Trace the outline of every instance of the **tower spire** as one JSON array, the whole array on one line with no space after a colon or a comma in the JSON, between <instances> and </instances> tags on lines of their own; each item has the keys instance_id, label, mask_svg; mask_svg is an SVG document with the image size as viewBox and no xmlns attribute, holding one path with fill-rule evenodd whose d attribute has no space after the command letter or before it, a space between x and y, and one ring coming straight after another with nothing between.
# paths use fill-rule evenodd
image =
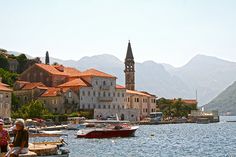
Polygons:
<instances>
[{"instance_id":1,"label":"tower spire","mask_svg":"<svg viewBox=\"0 0 236 157\"><path fill-rule=\"evenodd\" d=\"M126 58L127 59L134 59L131 46L130 40L129 40L127 49Z\"/></svg>"},{"instance_id":2,"label":"tower spire","mask_svg":"<svg viewBox=\"0 0 236 157\"><path fill-rule=\"evenodd\" d=\"M127 50L125 61L125 68L124 73L125 71L125 77L126 89L133 90L135 90L135 64L133 55L130 41L129 39Z\"/></svg>"}]
</instances>

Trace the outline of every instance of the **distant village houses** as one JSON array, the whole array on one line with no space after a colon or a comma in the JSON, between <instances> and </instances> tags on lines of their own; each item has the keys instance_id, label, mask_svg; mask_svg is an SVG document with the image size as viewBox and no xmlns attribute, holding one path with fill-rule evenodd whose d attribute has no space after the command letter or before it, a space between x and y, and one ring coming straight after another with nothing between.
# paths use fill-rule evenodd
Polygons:
<instances>
[{"instance_id":1,"label":"distant village houses","mask_svg":"<svg viewBox=\"0 0 236 157\"><path fill-rule=\"evenodd\" d=\"M54 113L69 113L80 110L94 110L94 118L105 118L117 115L123 120L138 121L149 116L150 113L156 111L156 96L147 92L139 91L135 91L135 64L130 42L129 41L125 62L125 86L118 85L116 82L117 78L114 76L98 70L96 69L89 69L85 71L80 71L74 68L68 67L61 65L49 65L49 55L47 51L46 56L46 60L47 64L37 63L31 66L20 75L19 80L14 85L14 93L20 100L22 104L26 103L32 100L42 100L47 108Z\"/></svg>"}]
</instances>

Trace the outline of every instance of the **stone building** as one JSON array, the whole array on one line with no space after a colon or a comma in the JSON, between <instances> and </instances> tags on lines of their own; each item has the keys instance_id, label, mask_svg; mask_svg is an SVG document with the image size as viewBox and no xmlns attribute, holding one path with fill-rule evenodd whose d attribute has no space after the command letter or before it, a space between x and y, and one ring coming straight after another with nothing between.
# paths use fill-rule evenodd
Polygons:
<instances>
[{"instance_id":1,"label":"stone building","mask_svg":"<svg viewBox=\"0 0 236 157\"><path fill-rule=\"evenodd\" d=\"M55 65L38 64L34 64L34 65L30 67L21 74L19 80L31 82L41 82L47 86L50 87L55 87L59 85L69 81L70 79L78 77L80 73L80 71L79 71L74 68L69 67L65 67L62 65Z\"/></svg>"},{"instance_id":2,"label":"stone building","mask_svg":"<svg viewBox=\"0 0 236 157\"><path fill-rule=\"evenodd\" d=\"M135 91L131 90L126 90L126 101L125 99L126 104L126 108L131 109L138 109L140 114L140 119L142 119L149 116L151 112L155 112L156 110L156 96L154 95L152 95L146 92Z\"/></svg>"},{"instance_id":3,"label":"stone building","mask_svg":"<svg viewBox=\"0 0 236 157\"><path fill-rule=\"evenodd\" d=\"M18 69L19 64L17 60L16 59L8 58L8 60L9 68L8 66L9 71L14 72L16 73Z\"/></svg>"},{"instance_id":4,"label":"stone building","mask_svg":"<svg viewBox=\"0 0 236 157\"><path fill-rule=\"evenodd\" d=\"M9 85L5 84L0 81L0 116L1 118L10 117L11 111L11 101L12 89L9 88ZM0 79L1 81L1 77Z\"/></svg>"},{"instance_id":5,"label":"stone building","mask_svg":"<svg viewBox=\"0 0 236 157\"><path fill-rule=\"evenodd\" d=\"M76 110L79 102L79 98L78 96L74 91L70 89L66 89L62 90L63 89L52 87L50 87L37 99L43 101L45 106L50 112L60 114L71 113L78 110Z\"/></svg>"},{"instance_id":6,"label":"stone building","mask_svg":"<svg viewBox=\"0 0 236 157\"><path fill-rule=\"evenodd\" d=\"M16 81L13 88L14 90L14 95L19 99L20 103L19 105L22 105L31 102L33 100L37 100L37 98L43 94L47 89L47 88L43 83L39 82L33 82L33 83L25 81Z\"/></svg>"}]
</instances>

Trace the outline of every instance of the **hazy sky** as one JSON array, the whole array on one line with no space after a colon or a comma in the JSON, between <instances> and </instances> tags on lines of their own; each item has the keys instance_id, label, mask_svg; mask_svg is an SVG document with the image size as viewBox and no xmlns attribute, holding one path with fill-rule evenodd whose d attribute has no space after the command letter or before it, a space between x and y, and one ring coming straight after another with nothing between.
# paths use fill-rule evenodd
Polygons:
<instances>
[{"instance_id":1,"label":"hazy sky","mask_svg":"<svg viewBox=\"0 0 236 157\"><path fill-rule=\"evenodd\" d=\"M128 40L131 40L134 56L136 61L141 62L147 60L153 60L157 62L163 62L171 64L175 66L180 66L184 64L197 54L203 54L215 56L236 62L236 0L0 0L0 47L10 50L18 51L27 53L33 56L43 56L47 49L51 56L63 59L73 59L77 60L84 56L90 56L98 54L108 53L114 55L124 61Z\"/></svg>"}]
</instances>

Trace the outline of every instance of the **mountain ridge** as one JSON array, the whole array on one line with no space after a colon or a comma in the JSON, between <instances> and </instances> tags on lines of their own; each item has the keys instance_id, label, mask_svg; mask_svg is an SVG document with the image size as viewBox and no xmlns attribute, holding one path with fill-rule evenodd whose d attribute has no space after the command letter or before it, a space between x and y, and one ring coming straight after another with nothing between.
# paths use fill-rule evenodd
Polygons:
<instances>
[{"instance_id":1,"label":"mountain ridge","mask_svg":"<svg viewBox=\"0 0 236 157\"><path fill-rule=\"evenodd\" d=\"M218 58L216 57L208 56L200 54L195 56L187 63L181 67L175 67L171 65L163 63L158 63L154 61L150 60L139 63L140 62L136 62L136 84L137 90L145 90L151 92L155 94L159 97L174 98L182 97L183 98L196 98L196 91L198 91L198 96L199 106L207 104L221 92L236 80L236 76L232 75L236 72L236 63ZM78 60L64 60L50 57L50 63L57 62L66 66L71 66L83 71L89 68L94 68L114 75L118 77L117 83L124 84L124 62L118 58L113 55L109 54L101 54L93 56L85 56ZM41 57L41 60L44 61L44 57Z\"/></svg>"}]
</instances>

